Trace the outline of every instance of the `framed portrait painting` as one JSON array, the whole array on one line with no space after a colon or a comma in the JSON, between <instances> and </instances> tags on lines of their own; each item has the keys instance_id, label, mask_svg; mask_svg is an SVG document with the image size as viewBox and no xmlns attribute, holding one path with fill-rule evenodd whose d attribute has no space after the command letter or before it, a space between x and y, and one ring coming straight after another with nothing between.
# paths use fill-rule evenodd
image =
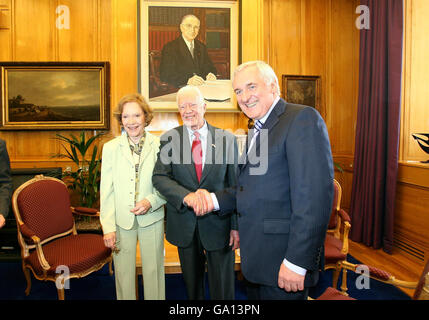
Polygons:
<instances>
[{"instance_id":1,"label":"framed portrait painting","mask_svg":"<svg viewBox=\"0 0 429 320\"><path fill-rule=\"evenodd\" d=\"M231 84L231 75L238 62L238 1L182 1L140 0L139 21L140 25L139 40L139 90L148 100L150 106L156 111L177 111L176 94L179 89L187 84L198 85L207 103L207 111L238 111Z\"/></svg>"},{"instance_id":2,"label":"framed portrait painting","mask_svg":"<svg viewBox=\"0 0 429 320\"><path fill-rule=\"evenodd\" d=\"M109 130L110 109L109 86L109 62L0 62L1 114L0 130L23 130L94 129Z\"/></svg>"},{"instance_id":3,"label":"framed portrait painting","mask_svg":"<svg viewBox=\"0 0 429 320\"><path fill-rule=\"evenodd\" d=\"M321 80L320 76L312 76L290 75L282 75L282 90L284 98L287 102L296 104L300 104L310 106L316 108L320 113L321 109Z\"/></svg>"}]
</instances>

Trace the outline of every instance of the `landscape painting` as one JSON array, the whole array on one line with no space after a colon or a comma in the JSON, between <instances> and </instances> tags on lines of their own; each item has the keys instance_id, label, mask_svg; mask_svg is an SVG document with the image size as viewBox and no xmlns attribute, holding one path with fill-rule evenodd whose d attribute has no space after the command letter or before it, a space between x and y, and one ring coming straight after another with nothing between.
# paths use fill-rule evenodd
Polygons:
<instances>
[{"instance_id":1,"label":"landscape painting","mask_svg":"<svg viewBox=\"0 0 429 320\"><path fill-rule=\"evenodd\" d=\"M108 129L108 71L105 63L88 63L84 65L72 63L64 65L53 64L45 65L40 64L36 66L32 64L26 65L20 63L16 65L1 65L2 100L2 130L26 129Z\"/></svg>"}]
</instances>

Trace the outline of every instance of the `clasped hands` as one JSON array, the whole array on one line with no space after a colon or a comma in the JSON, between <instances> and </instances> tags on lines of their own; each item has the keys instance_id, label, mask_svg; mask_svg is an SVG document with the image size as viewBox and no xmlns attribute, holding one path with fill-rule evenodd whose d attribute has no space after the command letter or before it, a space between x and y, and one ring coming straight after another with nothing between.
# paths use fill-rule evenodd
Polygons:
<instances>
[{"instance_id":1,"label":"clasped hands","mask_svg":"<svg viewBox=\"0 0 429 320\"><path fill-rule=\"evenodd\" d=\"M214 206L212 198L209 192L205 189L198 189L197 191L189 193L190 194L186 195L183 201L189 207L193 208L194 212L195 212L196 216L202 216L214 210Z\"/></svg>"},{"instance_id":2,"label":"clasped hands","mask_svg":"<svg viewBox=\"0 0 429 320\"><path fill-rule=\"evenodd\" d=\"M204 84L205 82L203 78L195 74L190 78L188 79L187 83L188 85L199 86ZM207 73L206 80L209 81L214 81L217 79L215 75L213 73L209 73L208 75Z\"/></svg>"}]
</instances>

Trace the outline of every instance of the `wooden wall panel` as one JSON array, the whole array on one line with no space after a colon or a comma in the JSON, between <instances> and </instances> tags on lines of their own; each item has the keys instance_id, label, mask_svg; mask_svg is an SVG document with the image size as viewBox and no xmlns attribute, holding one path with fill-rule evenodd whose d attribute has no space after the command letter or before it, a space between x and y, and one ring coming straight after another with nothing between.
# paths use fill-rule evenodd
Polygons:
<instances>
[{"instance_id":1,"label":"wooden wall panel","mask_svg":"<svg viewBox=\"0 0 429 320\"><path fill-rule=\"evenodd\" d=\"M400 148L400 160L398 174L398 181L395 206L395 246L411 257L418 258L420 263L429 258L429 241L426 233L429 228L429 215L428 211L429 195L429 164L423 164L418 161L429 159L429 155L423 152L410 134L422 132L429 133L429 92L426 87L429 80L429 66L427 62L427 52L429 48L427 33L429 22L427 18L429 11L429 2L424 0L405 0L404 46L402 106Z\"/></svg>"},{"instance_id":2,"label":"wooden wall panel","mask_svg":"<svg viewBox=\"0 0 429 320\"><path fill-rule=\"evenodd\" d=\"M422 265L429 257L429 239L427 235L427 230L429 230L429 213L428 209L429 197L429 171L425 165L421 165L405 163L400 163L398 173L398 182L396 194L395 211L395 247L400 249L401 253L413 258Z\"/></svg>"},{"instance_id":3,"label":"wooden wall panel","mask_svg":"<svg viewBox=\"0 0 429 320\"><path fill-rule=\"evenodd\" d=\"M429 28L429 20L427 17L429 10L429 1L421 0L405 0L405 23L404 74L402 117L401 158L402 161L415 160L429 160L429 155L423 152L411 135L413 133L429 133L429 90L427 90L427 84L429 81L429 65L427 62L427 53L429 49L429 40L427 36L427 31Z\"/></svg>"},{"instance_id":4,"label":"wooden wall panel","mask_svg":"<svg viewBox=\"0 0 429 320\"><path fill-rule=\"evenodd\" d=\"M18 61L55 61L55 51L54 42L56 30L55 25L55 1L49 0L42 0L38 1L32 0L14 0L12 24L13 60Z\"/></svg>"},{"instance_id":5,"label":"wooden wall panel","mask_svg":"<svg viewBox=\"0 0 429 320\"><path fill-rule=\"evenodd\" d=\"M99 15L99 3L95 0L90 1L86 0L66 0L59 3L68 7L70 11L70 29L57 29L58 39L58 59L61 61L96 61L100 55L99 51L101 47L99 39L99 27L101 29Z\"/></svg>"},{"instance_id":6,"label":"wooden wall panel","mask_svg":"<svg viewBox=\"0 0 429 320\"><path fill-rule=\"evenodd\" d=\"M0 58L3 61L110 61L112 48L111 43L111 25L112 9L110 0L67 0L63 1L55 0L10 0L10 9L12 13L10 30L0 30L0 43L2 50ZM54 131L0 131L0 137L6 140L11 160L12 167L39 167L62 164L63 167L69 165L66 161L53 158L50 156L61 151L60 143L54 139L56 133L68 134L75 131ZM67 6L70 10L70 29L57 29L56 20L61 15L56 13L56 9L60 4Z\"/></svg>"},{"instance_id":7,"label":"wooden wall panel","mask_svg":"<svg viewBox=\"0 0 429 320\"><path fill-rule=\"evenodd\" d=\"M357 118L357 106L359 63L359 31L354 24L358 15L354 12L359 4L359 0L329 0L317 1L313 0L293 1L271 0L264 3L265 10L269 12L270 19L265 27L269 32L269 36L263 43L270 48L267 61L272 65L281 83L282 74L313 75L320 75L322 79L322 92L320 113L325 120L329 133L334 159L346 169L344 173L336 173L337 178L343 183L343 206L348 210L351 194L351 186L353 174L353 162L356 118Z\"/></svg>"}]
</instances>

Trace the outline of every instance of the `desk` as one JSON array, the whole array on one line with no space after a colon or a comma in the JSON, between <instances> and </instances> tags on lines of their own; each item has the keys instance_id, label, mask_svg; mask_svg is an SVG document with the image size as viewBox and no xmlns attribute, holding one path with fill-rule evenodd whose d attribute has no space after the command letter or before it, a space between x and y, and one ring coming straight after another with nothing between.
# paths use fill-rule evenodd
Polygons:
<instances>
[{"instance_id":1,"label":"desk","mask_svg":"<svg viewBox=\"0 0 429 320\"><path fill-rule=\"evenodd\" d=\"M181 273L181 270L177 247L171 244L166 240L164 235L164 247L165 251L164 264L166 274L176 274ZM136 262L136 276L141 275L142 273L142 267L141 263L139 243L137 243ZM234 268L236 271L240 271L240 259L239 250L235 250L235 264Z\"/></svg>"}]
</instances>

